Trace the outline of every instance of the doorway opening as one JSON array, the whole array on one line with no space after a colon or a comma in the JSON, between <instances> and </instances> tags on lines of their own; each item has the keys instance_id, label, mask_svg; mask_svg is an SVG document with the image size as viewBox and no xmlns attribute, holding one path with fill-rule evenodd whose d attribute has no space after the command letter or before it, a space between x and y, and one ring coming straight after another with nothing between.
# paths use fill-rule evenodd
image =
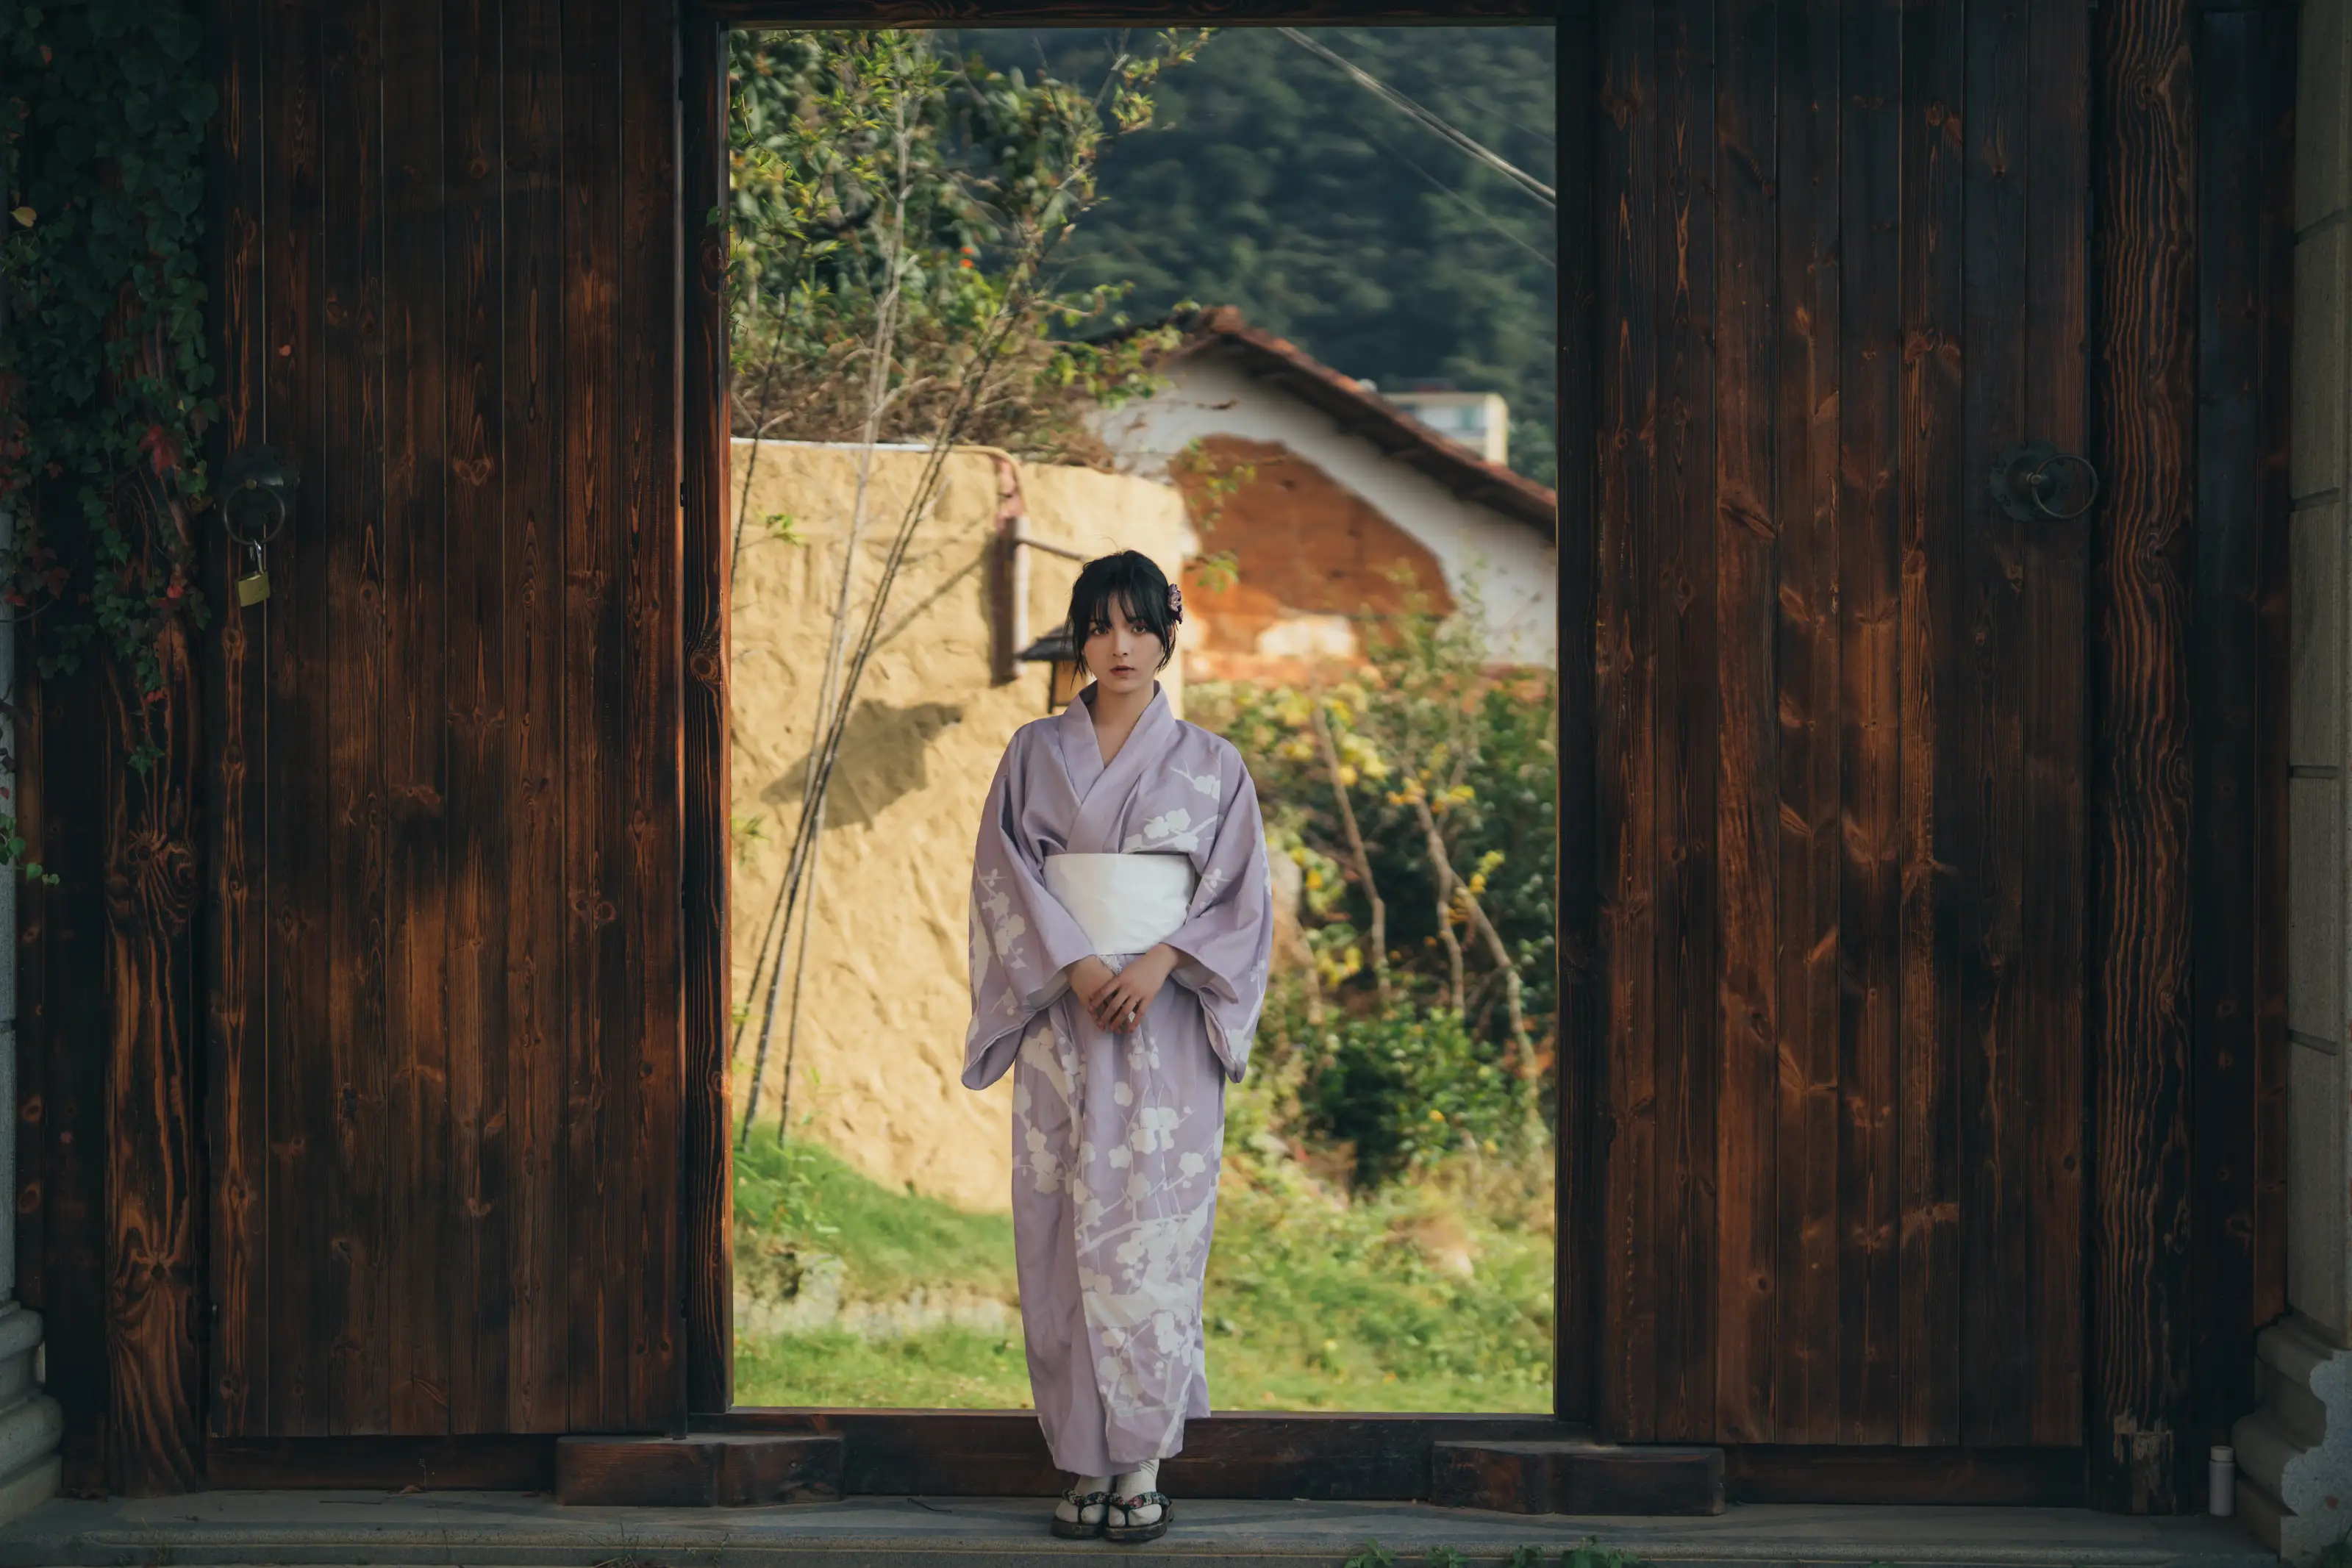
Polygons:
<instances>
[{"instance_id":1,"label":"doorway opening","mask_svg":"<svg viewBox=\"0 0 2352 1568\"><path fill-rule=\"evenodd\" d=\"M1556 1407L1559 763L1555 39L1549 26L1402 29L742 31L729 36L730 470L721 541L730 563L728 837L733 1395L737 1406L1017 1409L1030 1402L1010 1214L1012 1082L962 1088L971 842L996 761L1018 727L1068 703L1081 683L1064 612L1081 560L1123 548L1149 554L1183 591L1186 623L1161 685L1175 711L1238 747L1260 793L1276 894L1276 955L1251 1073L1230 1092L1202 1328L1211 1390L1220 1409L1551 1413Z\"/></svg>"}]
</instances>

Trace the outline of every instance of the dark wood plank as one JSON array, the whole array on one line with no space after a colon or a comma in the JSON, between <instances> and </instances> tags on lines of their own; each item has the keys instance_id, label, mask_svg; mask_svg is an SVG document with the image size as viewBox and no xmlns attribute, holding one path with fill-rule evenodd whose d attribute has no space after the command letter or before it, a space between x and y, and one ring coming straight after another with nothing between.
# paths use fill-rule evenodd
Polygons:
<instances>
[{"instance_id":1,"label":"dark wood plank","mask_svg":"<svg viewBox=\"0 0 2352 1568\"><path fill-rule=\"evenodd\" d=\"M1857 15L1845 96L1846 291L1867 291L1882 315L1887 308L1884 268L1899 268L1901 373L1899 431L1901 841L1897 1134L1898 1426L1901 1443L1947 1445L1960 1441L1960 1153L1955 1068L1963 891L1957 868L1970 815L1959 781L1971 740L1957 689L1958 557L1969 463L1964 446L1962 4L1949 0L1901 13L1885 5ZM1871 233L1895 218L1895 256L1870 246ZM1850 375L1865 370L1857 344L1846 350ZM1882 325L1872 335L1882 354L1891 336ZM1890 168L1885 138L1893 134L1897 163Z\"/></svg>"},{"instance_id":2,"label":"dark wood plank","mask_svg":"<svg viewBox=\"0 0 2352 1568\"><path fill-rule=\"evenodd\" d=\"M1399 1416L1288 1414L1213 1416L1187 1424L1184 1452L1166 1461L1160 1475L1172 1496L1335 1500L1425 1498L1433 1445L1455 1441L1553 1441L1590 1439L1587 1428L1533 1416ZM793 1409L736 1410L722 1416L697 1416L695 1431L827 1433L844 1437L848 1455L843 1490L854 1495L1052 1496L1066 1485L1067 1477L1053 1468L1034 1412Z\"/></svg>"},{"instance_id":3,"label":"dark wood plank","mask_svg":"<svg viewBox=\"0 0 2352 1568\"><path fill-rule=\"evenodd\" d=\"M315 1324L328 1192L323 1048L326 1022L321 957L329 939L323 862L317 852L317 831L329 811L320 742L327 730L322 696L323 527L289 527L269 550L273 595L265 616L266 750L255 763L268 774L261 862L268 885L270 933L267 1001L268 1247L268 1431L290 1436L325 1432L328 1334ZM265 439L308 473L303 518L322 518L325 447L320 370L322 299L317 244L324 183L319 137L324 68L320 18L309 5L279 0L266 13L263 233L266 267Z\"/></svg>"},{"instance_id":4,"label":"dark wood plank","mask_svg":"<svg viewBox=\"0 0 2352 1568\"><path fill-rule=\"evenodd\" d=\"M1558 946L1559 1013L1555 1136L1555 1416L1566 1421L1591 1419L1601 1323L1600 1134L1605 1123L1597 1094L1608 1019L1600 928L1602 886L1599 875L1601 761L1596 746L1601 644L1597 597L1600 542L1594 483L1598 437L1595 378L1601 347L1593 275L1598 184L1589 181L1585 199L1565 202L1559 214L1559 941ZM1558 162L1564 169L1593 170L1598 59L1591 8L1576 8L1558 26Z\"/></svg>"},{"instance_id":5,"label":"dark wood plank","mask_svg":"<svg viewBox=\"0 0 2352 1568\"><path fill-rule=\"evenodd\" d=\"M1901 519L1902 308L1884 291L1901 277L1900 198L1902 119L1865 115L1860 134L1884 138L1867 152L1853 152L1875 166L1856 175L1866 186L1853 235L1867 250L1850 319L1855 339L1840 346L1858 361L1841 385L1846 485L1838 511L1840 882L1837 1037L1835 1050L1837 1151L1833 1234L1837 1327L1823 1337L1834 1349L1833 1416L1816 1408L1811 1432L1843 1442L1885 1442L1896 1436L1896 1371L1899 1362L1895 1101L1900 954Z\"/></svg>"},{"instance_id":6,"label":"dark wood plank","mask_svg":"<svg viewBox=\"0 0 2352 1568\"><path fill-rule=\"evenodd\" d=\"M324 1144L326 1159L313 1195L321 1215L320 1250L308 1260L321 1272L313 1321L327 1359L323 1427L333 1433L375 1434L388 1429L384 1228L386 1124L382 713L386 640L383 599L383 229L380 0L355 0L322 13L325 61L320 157L330 172L320 224L324 330L320 341L325 407L314 535L323 548L324 588L311 601L323 619L322 658L302 673L309 683L326 686L326 727L295 743L324 752L327 814L311 826L323 841L324 945L307 956L323 967L324 1031L309 1042L324 1094L311 1099L306 1132Z\"/></svg>"},{"instance_id":7,"label":"dark wood plank","mask_svg":"<svg viewBox=\"0 0 2352 1568\"><path fill-rule=\"evenodd\" d=\"M566 14L567 90L564 106L564 429L565 540L564 689L566 1102L566 1427L576 1432L627 1430L629 1280L621 1234L634 1182L621 1133L628 1104L624 1064L635 1025L626 980L625 872L624 683L627 559L621 371L620 6L613 0L595 0Z\"/></svg>"},{"instance_id":8,"label":"dark wood plank","mask_svg":"<svg viewBox=\"0 0 2352 1568\"><path fill-rule=\"evenodd\" d=\"M1737 1441L1768 1440L1775 1435L1774 1377L1779 1146L1775 1134L1784 1038L1781 1005L1780 699L1774 646L1780 622L1777 344L1778 19L1772 0L1733 0L1721 8L1712 186L1717 231L1715 253L1715 462L1711 526L1701 546L1715 557L1716 684L1721 694L1714 841L1721 952L1717 1001L1721 1074L1715 1150L1715 1400L1708 1435Z\"/></svg>"},{"instance_id":9,"label":"dark wood plank","mask_svg":"<svg viewBox=\"0 0 2352 1568\"><path fill-rule=\"evenodd\" d=\"M2103 306L2092 327L2094 459L2105 485L2093 546L2097 587L2091 685L2097 727L2092 743L2089 1048L2099 1067L2091 1082L2086 1401L2090 1503L2112 1511L2172 1512L2184 1506L2175 1443L2185 1424L2188 1187L2189 995L2188 615L2186 571L2195 423L2194 107L2179 75L2192 52L2186 0L2115 0L2098 8L2092 172L2102 226L2095 285Z\"/></svg>"},{"instance_id":10,"label":"dark wood plank","mask_svg":"<svg viewBox=\"0 0 2352 1568\"><path fill-rule=\"evenodd\" d=\"M2265 838L2277 832L2266 769L2286 715L2263 682L2276 667L2271 587L2287 499L2268 461L2274 450L2267 423L2282 413L2273 377L2278 257L2292 247L2280 224L2280 37L2292 35L2291 12L2203 13L2199 26L2197 538L2190 641L2194 852L2191 925L2196 1011L2192 1023L2191 1272L2190 1427L2183 1437L2189 1456L2229 1440L2231 1424L2255 1406L2254 1369L2241 1351L2268 1317L2259 1311L2261 1127L2267 1018L2263 993L2263 943L2275 932L2267 918ZM2203 1478L2186 1464L2182 1490L2190 1508L2205 1507Z\"/></svg>"},{"instance_id":11,"label":"dark wood plank","mask_svg":"<svg viewBox=\"0 0 2352 1568\"><path fill-rule=\"evenodd\" d=\"M1715 1423L1715 1114L1718 1079L1716 825L1719 703L1716 628L1714 334L1716 242L1712 194L1716 42L1712 0L1668 0L1658 7L1658 308L1661 314L1658 377L1656 525L1663 556L1657 647L1658 978L1655 1040L1659 1124L1657 1159L1657 1439L1711 1437Z\"/></svg>"},{"instance_id":12,"label":"dark wood plank","mask_svg":"<svg viewBox=\"0 0 2352 1568\"><path fill-rule=\"evenodd\" d=\"M519 1402L511 1370L513 1157L506 1059L511 1035L508 907L513 890L509 814L512 688L506 655L504 410L500 359L504 337L500 53L501 8L495 0L448 0L444 13L445 394L446 455L443 487L447 658L449 1133L453 1287L449 1298L450 1431L459 1434L510 1431Z\"/></svg>"},{"instance_id":13,"label":"dark wood plank","mask_svg":"<svg viewBox=\"0 0 2352 1568\"><path fill-rule=\"evenodd\" d=\"M1773 1420L1747 1434L1722 1429L1726 1441L1784 1441L1830 1434L1837 1413L1838 1281L1838 1070L1843 843L1841 687L1842 623L1839 613L1842 323L1841 198L1842 49L1833 2L1782 6L1779 54L1777 383L1772 405L1782 444L1777 474L1780 548L1775 563L1778 617L1771 664L1779 762L1773 851L1778 860L1776 966L1781 1040L1769 1080L1777 1187L1772 1193L1771 1291L1776 1322L1764 1372L1770 1377Z\"/></svg>"},{"instance_id":14,"label":"dark wood plank","mask_svg":"<svg viewBox=\"0 0 2352 1568\"><path fill-rule=\"evenodd\" d=\"M2031 1442L2032 1390L2026 1381L2035 1340L2063 1326L2044 1317L2035 1269L2032 1120L2015 1114L2027 1106L2028 1059L2050 1048L2036 1036L2023 945L2023 840L2033 825L2020 769L2024 760L2023 585L2028 528L1994 508L1981 486L1965 488L1955 565L1962 614L1954 695L1971 741L1958 760L1972 852L1958 860L1969 910L1958 973L1959 1031L1955 1064L1961 1131L1961 1429L1963 1441L1991 1445ZM2032 360L2027 328L2027 16L2021 8L1977 5L1967 9L1964 196L1963 451L1989 455L2026 437L2028 382L2043 372Z\"/></svg>"},{"instance_id":15,"label":"dark wood plank","mask_svg":"<svg viewBox=\"0 0 2352 1568\"><path fill-rule=\"evenodd\" d=\"M728 204L726 33L713 22L688 20L682 28L683 136L680 206L687 226L681 378L684 417L681 610L684 621L682 947L684 1040L682 1214L687 1314L685 1357L689 1410L723 1411L732 1404L732 1185L727 1051L730 936L729 825L730 820L728 671L731 554L726 544L731 429L726 286L730 226L707 218Z\"/></svg>"},{"instance_id":16,"label":"dark wood plank","mask_svg":"<svg viewBox=\"0 0 2352 1568\"><path fill-rule=\"evenodd\" d=\"M629 1176L606 1280L626 1296L625 1381L617 1390L630 1427L682 1431L685 1414L679 1179L682 1071L680 704L682 645L678 354L679 223L677 26L666 6L623 5L619 164L623 181L619 311L623 473L625 653L621 774L625 827L619 873L626 981L614 1055L618 1152Z\"/></svg>"},{"instance_id":17,"label":"dark wood plank","mask_svg":"<svg viewBox=\"0 0 2352 1568\"><path fill-rule=\"evenodd\" d=\"M557 1500L569 1506L772 1506L837 1500L841 1496L845 1446L841 1437L811 1433L695 1434L679 1437L574 1437L559 1439L556 1451Z\"/></svg>"},{"instance_id":18,"label":"dark wood plank","mask_svg":"<svg viewBox=\"0 0 2352 1568\"><path fill-rule=\"evenodd\" d=\"M205 593L215 618L201 658L205 675L207 897L205 912L205 1083L211 1199L206 1250L209 1274L207 1431L217 1437L266 1429L268 1418L267 1198L268 869L262 859L268 774L261 655L268 607L237 608L232 581L246 570L218 528L205 528ZM263 429L267 349L263 255L263 7L259 0L218 0L207 26L220 99L208 153L209 224L216 238L209 288L216 311L212 350L219 411L213 461L256 444Z\"/></svg>"},{"instance_id":19,"label":"dark wood plank","mask_svg":"<svg viewBox=\"0 0 2352 1568\"><path fill-rule=\"evenodd\" d=\"M564 711L565 354L562 117L569 96L560 0L506 0L500 9L503 254L499 393L505 491L503 664L507 676L506 768L500 804L508 818L506 1025L503 1060L508 1207L505 1298L509 1313L505 1430L561 1431L567 1422L565 1208L562 1120L567 1093L563 877L567 716Z\"/></svg>"},{"instance_id":20,"label":"dark wood plank","mask_svg":"<svg viewBox=\"0 0 2352 1568\"><path fill-rule=\"evenodd\" d=\"M210 1484L221 1490L511 1490L546 1492L554 1488L554 1436L495 1435L430 1437L364 1437L322 1438L215 1438L207 1446Z\"/></svg>"},{"instance_id":21,"label":"dark wood plank","mask_svg":"<svg viewBox=\"0 0 2352 1568\"><path fill-rule=\"evenodd\" d=\"M383 17L383 168L385 215L383 387L384 672L381 717L385 829L386 1216L383 1247L388 1430L403 1434L446 1433L450 1417L452 1249L449 1099L448 636L446 517L449 462L445 417L446 298L441 0L390 7Z\"/></svg>"},{"instance_id":22,"label":"dark wood plank","mask_svg":"<svg viewBox=\"0 0 2352 1568\"><path fill-rule=\"evenodd\" d=\"M194 918L203 885L195 810L203 766L191 630L184 621L168 625L155 642L156 686L144 690L122 660L105 660L104 752L106 950L105 1245L108 1386L105 1440L107 1490L132 1497L183 1493L204 1486L204 1369L197 1319L204 1181L196 1103ZM187 517L175 507L161 517L124 505L136 570L158 569L172 528L187 543ZM142 747L152 748L144 768L131 763Z\"/></svg>"},{"instance_id":23,"label":"dark wood plank","mask_svg":"<svg viewBox=\"0 0 2352 1568\"><path fill-rule=\"evenodd\" d=\"M2026 1216L2026 1284L2038 1330L2025 1344L2021 1421L1976 1441L2069 1446L2082 1442L2083 1187L2085 689L2081 663L2086 642L2088 529L2080 522L2032 531L2020 541L2017 627L2007 679L2020 704L2021 763L2011 772L2023 825L2017 841L2019 1008L2003 1030L2016 1088L2000 1118L2021 1134L2016 1176ZM2089 69L2087 0L2031 6L2026 91L2027 163L2025 410L2028 428L2072 453L2089 444L2086 372ZM2019 1340L2013 1315L2005 1332Z\"/></svg>"},{"instance_id":24,"label":"dark wood plank","mask_svg":"<svg viewBox=\"0 0 2352 1568\"><path fill-rule=\"evenodd\" d=\"M1518 1513L1631 1516L1715 1515L1725 1510L1724 1450L1717 1447L1601 1445L1587 1441L1439 1443L1432 1448L1429 1496L1433 1504Z\"/></svg>"},{"instance_id":25,"label":"dark wood plank","mask_svg":"<svg viewBox=\"0 0 2352 1568\"><path fill-rule=\"evenodd\" d=\"M1597 884L1601 890L1607 1019L1599 1084L1603 1145L1596 1417L1601 1430L1618 1440L1645 1440L1656 1433L1657 1280L1650 1251L1658 1222L1654 1158L1658 1119L1653 1041L1657 1003L1656 687L1654 601L1659 557L1653 518L1656 492L1656 118L1653 14L1648 6L1612 6L1601 16L1597 184L1600 191L1595 292L1600 350L1596 478L1599 813Z\"/></svg>"},{"instance_id":26,"label":"dark wood plank","mask_svg":"<svg viewBox=\"0 0 2352 1568\"><path fill-rule=\"evenodd\" d=\"M1914 1506L2081 1507L2084 1497L2084 1455L2078 1448L1982 1449L1979 1448L1843 1446L1739 1446L1725 1449L1726 1490L1732 1503Z\"/></svg>"}]
</instances>

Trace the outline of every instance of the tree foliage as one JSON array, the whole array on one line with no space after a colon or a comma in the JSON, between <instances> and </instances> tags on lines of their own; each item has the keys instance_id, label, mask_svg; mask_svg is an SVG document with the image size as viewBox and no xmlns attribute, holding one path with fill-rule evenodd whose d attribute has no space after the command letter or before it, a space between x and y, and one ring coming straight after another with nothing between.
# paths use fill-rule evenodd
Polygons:
<instances>
[{"instance_id":1,"label":"tree foliage","mask_svg":"<svg viewBox=\"0 0 2352 1568\"><path fill-rule=\"evenodd\" d=\"M732 215L736 237L735 402L738 434L848 440L863 433L876 341L887 337L890 357L878 434L883 440L929 440L958 408L959 437L1049 460L1107 461L1084 415L1144 384L1142 360L1158 340L1142 333L1101 349L1078 340L1120 324L1114 282L1061 289L1038 276L1076 219L1097 201L1096 163L1111 141L1150 121L1154 81L1166 66L1189 58L1203 35L1172 33L1096 70L1093 88L940 54L929 36L914 32L803 30L734 36L731 60Z\"/></svg>"},{"instance_id":2,"label":"tree foliage","mask_svg":"<svg viewBox=\"0 0 2352 1568\"><path fill-rule=\"evenodd\" d=\"M1271 28L1221 30L1191 66L1158 85L1156 127L1107 152L1099 177L1102 201L1068 246L1072 285L1131 282L1127 309L1150 320L1184 298L1232 306L1347 373L1388 385L1423 376L1503 393L1512 406L1511 465L1545 484L1556 479L1554 215L1500 175L1401 117ZM1317 28L1317 38L1548 183L1558 185L1554 143L1556 75L1550 28ZM1065 79L1087 80L1118 47L1116 30L969 31L957 41L1001 68L1040 64Z\"/></svg>"},{"instance_id":3,"label":"tree foliage","mask_svg":"<svg viewBox=\"0 0 2352 1568\"><path fill-rule=\"evenodd\" d=\"M1556 1031L1557 740L1552 673L1487 668L1475 614L1444 621L1418 611L1370 632L1369 666L1354 677L1313 690L1212 683L1187 691L1188 716L1228 737L1242 752L1266 810L1270 839L1301 868L1303 932L1314 968L1305 984L1278 988L1259 1036L1267 1072L1295 1077L1297 1121L1317 1138L1353 1145L1359 1179L1379 1181L1472 1145L1486 1152L1527 1153L1538 1145ZM1338 800L1343 793L1366 852L1360 862ZM1386 975L1373 939L1375 893L1384 930ZM1517 983L1526 1043L1511 1029L1509 1000ZM1482 941L1482 915L1496 941Z\"/></svg>"},{"instance_id":4,"label":"tree foliage","mask_svg":"<svg viewBox=\"0 0 2352 1568\"><path fill-rule=\"evenodd\" d=\"M91 647L123 662L142 692L158 688L160 643L203 611L194 579L189 516L205 498L198 440L213 417L201 279L205 131L216 100L204 67L201 26L183 4L110 1L45 6L0 0L0 287L7 291L0 337L0 507L16 512L16 535L0 563L0 592L19 614L44 616L44 667L70 667Z\"/></svg>"}]
</instances>

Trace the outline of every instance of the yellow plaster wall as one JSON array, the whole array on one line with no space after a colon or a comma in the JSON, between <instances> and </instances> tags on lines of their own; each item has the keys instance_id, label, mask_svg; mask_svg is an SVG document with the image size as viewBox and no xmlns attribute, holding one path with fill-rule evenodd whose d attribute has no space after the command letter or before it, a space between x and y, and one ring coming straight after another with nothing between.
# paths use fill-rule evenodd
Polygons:
<instances>
[{"instance_id":1,"label":"yellow plaster wall","mask_svg":"<svg viewBox=\"0 0 2352 1568\"><path fill-rule=\"evenodd\" d=\"M1006 1207L1010 1176L1009 1080L979 1095L959 1082L967 1012L966 905L971 848L986 789L1012 733L1045 710L1046 667L1028 664L1011 685L992 685L986 550L1007 487L1015 487L1033 538L1091 555L1138 548L1175 577L1192 541L1181 496L1159 483L1085 469L1020 464L979 448L950 455L940 491L891 593L884 639L860 684L832 787L793 1081L793 1121L814 1110L808 1131L873 1176L971 1208ZM857 448L767 442L736 442L732 459L739 499L749 472L749 523L735 567L732 608L732 968L736 1004L752 1011L735 1061L735 1113L743 1107L764 998L750 994L755 956L788 860L859 465ZM925 458L920 451L876 452L851 622L855 631ZM1031 639L1061 621L1077 562L1026 549ZM788 990L773 1034L761 1115L773 1117L792 1006ZM1160 677L1181 713L1181 660ZM788 517L794 543L762 526L774 514Z\"/></svg>"}]
</instances>

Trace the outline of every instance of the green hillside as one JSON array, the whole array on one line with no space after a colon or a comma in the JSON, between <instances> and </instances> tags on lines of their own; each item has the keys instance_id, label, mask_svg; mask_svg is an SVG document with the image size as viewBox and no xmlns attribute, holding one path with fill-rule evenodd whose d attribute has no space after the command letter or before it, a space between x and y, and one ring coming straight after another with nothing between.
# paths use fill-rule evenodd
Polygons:
<instances>
[{"instance_id":1,"label":"green hillside","mask_svg":"<svg viewBox=\"0 0 2352 1568\"><path fill-rule=\"evenodd\" d=\"M1074 281L1130 280L1129 315L1142 319L1181 299L1232 306L1347 373L1387 384L1426 377L1504 394L1512 405L1512 465L1549 484L1553 479L1555 277L1552 214L1512 183L1375 99L1332 67L1269 28L1221 30L1194 62L1166 74L1154 88L1160 127L1118 144L1104 162L1103 201L1067 252ZM1315 29L1316 38L1546 183L1554 185L1554 41L1549 28L1329 28ZM1087 85L1100 80L1120 35L1108 29L971 30L941 37L943 49ZM1130 47L1150 47L1150 35L1135 33Z\"/></svg>"}]
</instances>

